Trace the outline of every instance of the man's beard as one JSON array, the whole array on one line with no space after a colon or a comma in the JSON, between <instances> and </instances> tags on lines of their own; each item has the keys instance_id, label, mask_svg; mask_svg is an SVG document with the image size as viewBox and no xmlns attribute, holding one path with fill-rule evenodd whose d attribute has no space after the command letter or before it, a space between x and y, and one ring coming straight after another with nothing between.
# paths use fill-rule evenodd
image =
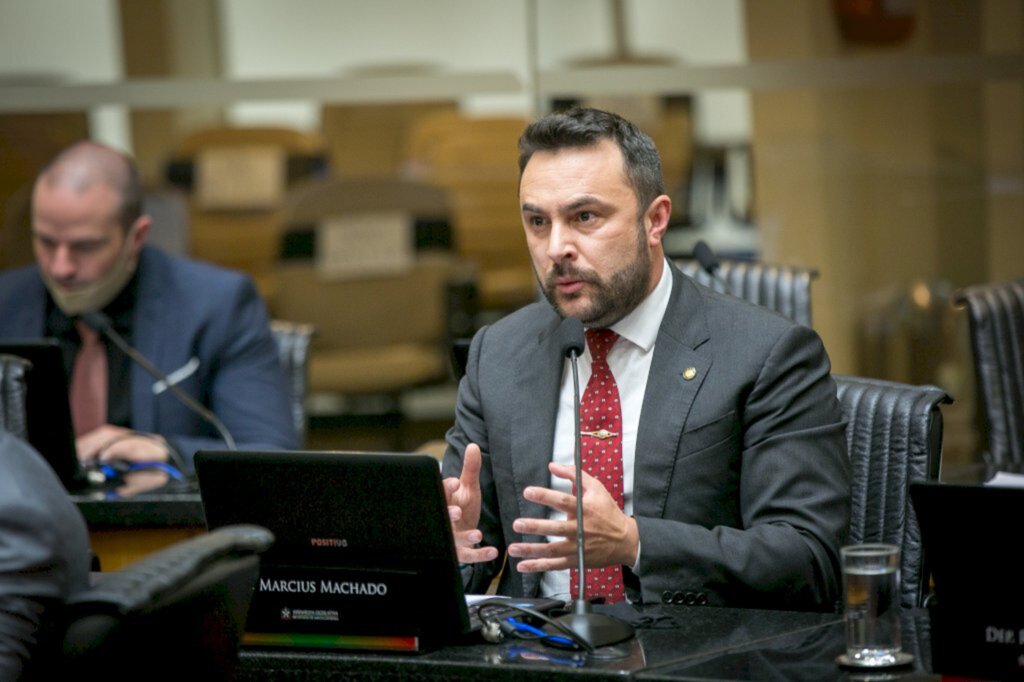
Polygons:
<instances>
[{"instance_id":1,"label":"man's beard","mask_svg":"<svg viewBox=\"0 0 1024 682\"><path fill-rule=\"evenodd\" d=\"M606 328L616 323L638 306L647 296L651 270L651 257L641 230L638 235L635 258L613 273L604 282L594 270L581 270L566 262L556 262L542 284L542 289L546 298L558 314L563 318L569 315L560 304L555 280L559 277L570 276L586 284L591 293L589 306L575 315L587 327ZM569 300L581 297L584 293L578 292L562 297Z\"/></svg>"},{"instance_id":2,"label":"man's beard","mask_svg":"<svg viewBox=\"0 0 1024 682\"><path fill-rule=\"evenodd\" d=\"M112 301L125 287L133 275L137 266L137 257L131 252L131 239L126 237L125 249L109 272L104 275L98 280L76 289L67 289L48 274L45 269L40 268L40 273L46 287L57 306L68 316L74 316L87 312L100 310Z\"/></svg>"}]
</instances>

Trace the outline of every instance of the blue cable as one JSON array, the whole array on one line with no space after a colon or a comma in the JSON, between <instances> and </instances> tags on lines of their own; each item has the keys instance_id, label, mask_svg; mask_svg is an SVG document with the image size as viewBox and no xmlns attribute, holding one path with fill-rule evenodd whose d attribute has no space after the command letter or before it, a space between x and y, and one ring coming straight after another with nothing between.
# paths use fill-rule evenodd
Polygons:
<instances>
[{"instance_id":1,"label":"blue cable","mask_svg":"<svg viewBox=\"0 0 1024 682\"><path fill-rule=\"evenodd\" d=\"M127 465L127 472L151 469L158 469L163 471L176 480L180 481L185 480L183 474L175 467L165 462L132 462ZM98 467L107 479L115 479L123 474L116 467L103 463L99 463Z\"/></svg>"},{"instance_id":2,"label":"blue cable","mask_svg":"<svg viewBox=\"0 0 1024 682\"><path fill-rule=\"evenodd\" d=\"M567 647L574 648L579 648L579 644L566 637L551 634L530 624L519 621L514 617L509 617L505 620L513 629L517 633L525 632L547 641Z\"/></svg>"}]
</instances>

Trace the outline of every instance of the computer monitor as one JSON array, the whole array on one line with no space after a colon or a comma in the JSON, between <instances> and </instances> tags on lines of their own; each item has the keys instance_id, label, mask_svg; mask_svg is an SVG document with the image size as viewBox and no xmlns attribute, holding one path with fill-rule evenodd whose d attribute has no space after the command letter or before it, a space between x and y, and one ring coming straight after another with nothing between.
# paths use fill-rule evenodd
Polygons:
<instances>
[{"instance_id":1,"label":"computer monitor","mask_svg":"<svg viewBox=\"0 0 1024 682\"><path fill-rule=\"evenodd\" d=\"M57 339L47 338L0 341L0 353L22 357L31 364L26 374L26 402L28 441L46 460L69 491L78 490L86 486L86 478L77 458L75 438L68 395L68 381L61 348Z\"/></svg>"}]
</instances>

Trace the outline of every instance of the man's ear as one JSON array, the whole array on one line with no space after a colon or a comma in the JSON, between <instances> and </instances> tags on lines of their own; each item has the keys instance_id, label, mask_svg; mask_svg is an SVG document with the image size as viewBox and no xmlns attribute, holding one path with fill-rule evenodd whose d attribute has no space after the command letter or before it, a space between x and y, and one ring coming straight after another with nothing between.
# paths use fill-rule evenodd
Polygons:
<instances>
[{"instance_id":1,"label":"man's ear","mask_svg":"<svg viewBox=\"0 0 1024 682\"><path fill-rule=\"evenodd\" d=\"M649 245L654 246L659 245L664 234L668 227L671 216L671 199L666 195L660 195L653 200L647 210L644 218L647 230L647 237Z\"/></svg>"},{"instance_id":2,"label":"man's ear","mask_svg":"<svg viewBox=\"0 0 1024 682\"><path fill-rule=\"evenodd\" d=\"M138 255L148 236L152 223L151 217L145 214L141 214L135 221L129 231L129 237L132 241L132 248L133 254Z\"/></svg>"}]
</instances>

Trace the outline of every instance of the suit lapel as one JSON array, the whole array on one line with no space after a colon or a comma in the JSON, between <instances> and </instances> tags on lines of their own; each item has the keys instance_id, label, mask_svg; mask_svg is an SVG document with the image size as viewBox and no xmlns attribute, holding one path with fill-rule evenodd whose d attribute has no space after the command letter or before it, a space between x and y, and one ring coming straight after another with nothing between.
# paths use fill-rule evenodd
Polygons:
<instances>
[{"instance_id":1,"label":"suit lapel","mask_svg":"<svg viewBox=\"0 0 1024 682\"><path fill-rule=\"evenodd\" d=\"M522 354L511 365L519 368L515 377L514 414L511 424L512 466L520 515L536 516L544 508L522 500L522 490L529 485L547 485L550 477L547 466L551 459L563 359L555 346L553 330L557 328L558 317L554 323L539 335L535 343L527 344L518 351Z\"/></svg>"},{"instance_id":2,"label":"suit lapel","mask_svg":"<svg viewBox=\"0 0 1024 682\"><path fill-rule=\"evenodd\" d=\"M656 342L642 407L637 440L633 490L634 513L640 516L658 517L662 515L674 466L678 456L677 447L693 402L711 366L712 357L705 344L709 337L701 296L694 284L671 266L673 278L673 291Z\"/></svg>"},{"instance_id":3,"label":"suit lapel","mask_svg":"<svg viewBox=\"0 0 1024 682\"><path fill-rule=\"evenodd\" d=\"M29 336L33 337L42 336L45 332L46 325L45 312L47 308L47 294L45 285L36 269L36 276L33 280L30 288L27 292L23 303L12 310L11 319L2 321L2 324L10 329L17 330L15 336Z\"/></svg>"},{"instance_id":4,"label":"suit lapel","mask_svg":"<svg viewBox=\"0 0 1024 682\"><path fill-rule=\"evenodd\" d=\"M535 342L526 344L518 350L518 355L510 365L518 368L514 383L510 440L511 446L511 463L514 483L515 507L508 507L509 500L504 501L503 510L518 509L517 513L510 517L507 513L503 514L509 521L516 517L544 518L548 510L541 505L526 501L523 497L524 488L531 485L549 486L550 477L547 465L551 460L563 360L555 341L555 335L560 319L553 315L553 321L537 338ZM521 574L525 594L534 594L539 584L540 574ZM546 542L543 536L525 536L526 542Z\"/></svg>"}]
</instances>

